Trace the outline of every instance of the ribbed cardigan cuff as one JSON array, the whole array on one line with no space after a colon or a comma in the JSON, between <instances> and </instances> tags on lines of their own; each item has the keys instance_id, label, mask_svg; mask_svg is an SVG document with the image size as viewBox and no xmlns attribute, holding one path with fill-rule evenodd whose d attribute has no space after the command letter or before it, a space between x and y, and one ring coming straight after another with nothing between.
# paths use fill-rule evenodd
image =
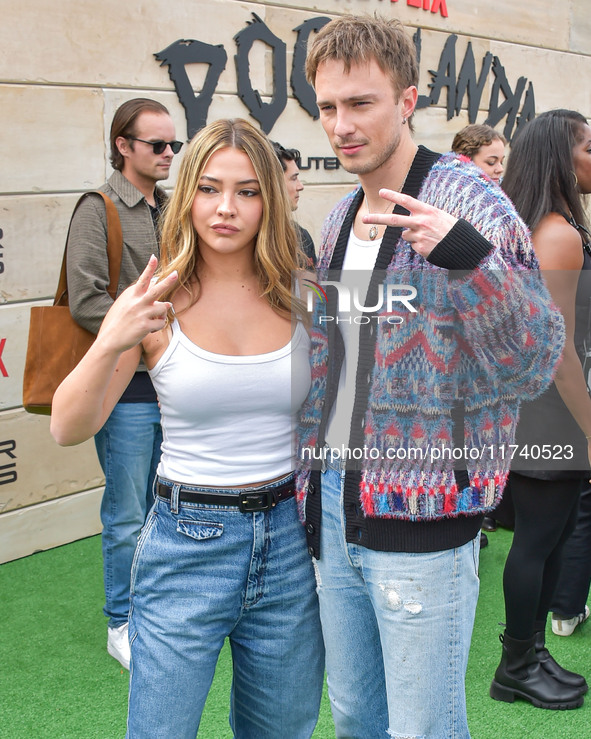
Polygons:
<instances>
[{"instance_id":1,"label":"ribbed cardigan cuff","mask_svg":"<svg viewBox=\"0 0 591 739\"><path fill-rule=\"evenodd\" d=\"M436 245L427 258L429 262L439 267L449 270L474 270L479 264L493 250L493 245L478 232L473 226L463 219L459 219L447 235Z\"/></svg>"}]
</instances>

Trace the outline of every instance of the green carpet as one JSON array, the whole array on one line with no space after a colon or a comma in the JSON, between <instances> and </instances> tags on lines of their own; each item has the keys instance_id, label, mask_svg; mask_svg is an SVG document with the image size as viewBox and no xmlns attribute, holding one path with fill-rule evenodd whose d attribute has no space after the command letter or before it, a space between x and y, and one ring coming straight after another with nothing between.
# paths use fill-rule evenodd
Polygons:
<instances>
[{"instance_id":1,"label":"green carpet","mask_svg":"<svg viewBox=\"0 0 591 739\"><path fill-rule=\"evenodd\" d=\"M106 621L102 615L102 578L100 538L94 537L0 566L0 736L4 739L121 739L125 732L128 674L106 652ZM481 589L467 679L468 716L473 739L587 739L591 736L591 695L582 708L571 711L545 711L523 702L507 704L494 701L488 697L489 684L500 655L498 622L504 620L501 581L503 563L511 541L511 532L500 530L489 535L490 546L481 553ZM199 736L208 739L231 739L227 721L230 668L229 649L224 648L204 713ZM587 622L568 638L554 636L549 629L548 644L555 657L568 668L582 673L591 679L591 624ZM334 736L328 700L325 695L314 739L329 739Z\"/></svg>"}]
</instances>

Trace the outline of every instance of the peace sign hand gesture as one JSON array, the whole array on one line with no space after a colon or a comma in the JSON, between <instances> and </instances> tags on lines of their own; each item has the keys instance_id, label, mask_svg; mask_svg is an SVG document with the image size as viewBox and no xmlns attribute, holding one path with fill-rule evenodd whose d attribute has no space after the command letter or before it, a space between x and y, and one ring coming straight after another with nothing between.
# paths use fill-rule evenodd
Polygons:
<instances>
[{"instance_id":1,"label":"peace sign hand gesture","mask_svg":"<svg viewBox=\"0 0 591 739\"><path fill-rule=\"evenodd\" d=\"M369 213L361 218L364 223L397 227L403 227L402 236L416 252L426 259L434 248L449 232L458 220L446 212L412 197L383 187L379 192L379 196L408 210L411 215L401 215L392 213L382 214Z\"/></svg>"},{"instance_id":2,"label":"peace sign hand gesture","mask_svg":"<svg viewBox=\"0 0 591 739\"><path fill-rule=\"evenodd\" d=\"M171 302L160 302L159 298L179 279L176 271L156 283L154 276L159 261L152 255L145 269L136 282L125 290L116 300L106 315L97 338L103 346L113 351L121 353L137 345L149 334L161 330L166 324L166 316L172 306Z\"/></svg>"}]
</instances>

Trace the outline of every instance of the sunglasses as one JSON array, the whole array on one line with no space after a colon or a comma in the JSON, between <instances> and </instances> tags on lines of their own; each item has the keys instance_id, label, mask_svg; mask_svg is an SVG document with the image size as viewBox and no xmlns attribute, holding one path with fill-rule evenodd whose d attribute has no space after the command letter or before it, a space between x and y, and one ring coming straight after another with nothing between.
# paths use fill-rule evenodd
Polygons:
<instances>
[{"instance_id":1,"label":"sunglasses","mask_svg":"<svg viewBox=\"0 0 591 739\"><path fill-rule=\"evenodd\" d=\"M174 155L177 154L183 146L183 142L179 141L172 141L168 142L160 140L154 142L145 140L132 136L126 136L125 138L136 141L142 142L152 146L155 155L159 155L163 153L169 145Z\"/></svg>"}]
</instances>

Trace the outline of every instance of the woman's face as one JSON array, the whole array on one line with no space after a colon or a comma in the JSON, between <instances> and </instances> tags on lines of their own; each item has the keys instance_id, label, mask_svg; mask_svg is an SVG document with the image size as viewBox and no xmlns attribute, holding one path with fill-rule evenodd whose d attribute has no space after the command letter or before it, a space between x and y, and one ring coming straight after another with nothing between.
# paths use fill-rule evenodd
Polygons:
<instances>
[{"instance_id":1,"label":"woman's face","mask_svg":"<svg viewBox=\"0 0 591 739\"><path fill-rule=\"evenodd\" d=\"M202 173L191 210L192 223L198 235L200 255L205 258L210 254L237 254L247 251L252 254L262 218L263 204L260 185L252 164L248 156L242 151L229 147L216 151L210 158Z\"/></svg>"},{"instance_id":2,"label":"woman's face","mask_svg":"<svg viewBox=\"0 0 591 739\"><path fill-rule=\"evenodd\" d=\"M505 151L505 147L503 143L500 139L494 139L490 144L481 146L480 148L472 158L472 161L479 167L495 182L499 183L504 170Z\"/></svg>"},{"instance_id":3,"label":"woman's face","mask_svg":"<svg viewBox=\"0 0 591 739\"><path fill-rule=\"evenodd\" d=\"M587 125L582 125L580 131L581 137L573 149L573 164L580 192L583 194L591 193L591 128Z\"/></svg>"}]
</instances>

